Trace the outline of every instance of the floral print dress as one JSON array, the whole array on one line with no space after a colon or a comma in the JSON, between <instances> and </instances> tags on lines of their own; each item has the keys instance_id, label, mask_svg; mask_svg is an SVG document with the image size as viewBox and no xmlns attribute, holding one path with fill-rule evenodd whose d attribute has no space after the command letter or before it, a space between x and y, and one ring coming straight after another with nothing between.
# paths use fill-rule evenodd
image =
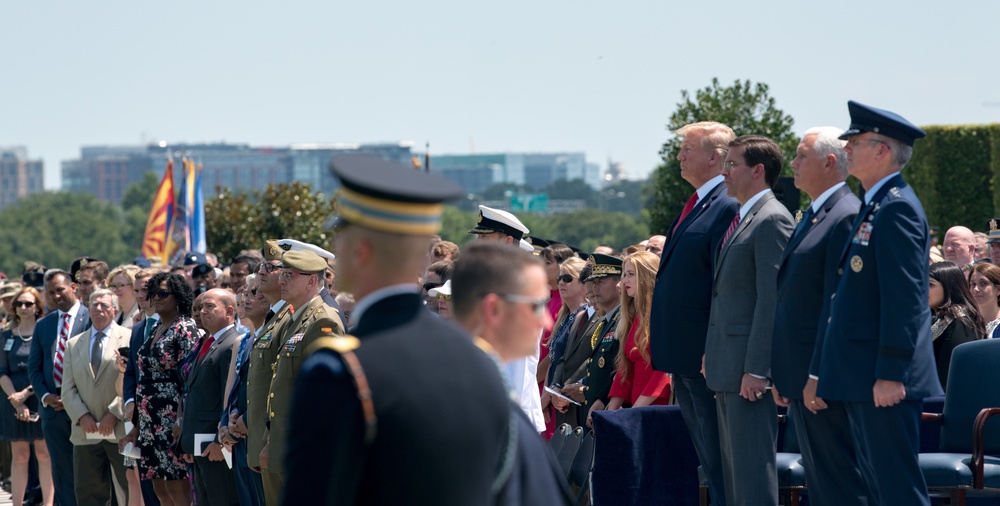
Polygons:
<instances>
[{"instance_id":1,"label":"floral print dress","mask_svg":"<svg viewBox=\"0 0 1000 506\"><path fill-rule=\"evenodd\" d=\"M198 329L190 317L179 316L170 326L159 341L153 343L156 332L163 323L158 323L138 353L137 362L137 377L138 445L142 454L138 462L140 478L146 480L155 479L174 480L187 478L187 466L175 444L172 432L178 418L178 412L183 396L183 381L179 372L181 363L197 345L199 337Z\"/></svg>"}]
</instances>

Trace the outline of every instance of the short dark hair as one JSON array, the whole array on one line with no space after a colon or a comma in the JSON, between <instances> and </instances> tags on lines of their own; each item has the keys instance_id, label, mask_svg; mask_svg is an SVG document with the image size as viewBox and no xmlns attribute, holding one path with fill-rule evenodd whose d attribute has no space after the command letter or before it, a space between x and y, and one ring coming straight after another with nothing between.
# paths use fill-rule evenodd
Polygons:
<instances>
[{"instance_id":1,"label":"short dark hair","mask_svg":"<svg viewBox=\"0 0 1000 506\"><path fill-rule=\"evenodd\" d=\"M191 287L184 276L177 274L162 272L155 275L147 281L147 298L151 300L154 298L154 294L159 291L160 284L166 281L167 285L167 290L173 294L177 303L178 313L182 316L190 317L192 314L192 307L195 296Z\"/></svg>"},{"instance_id":2,"label":"short dark hair","mask_svg":"<svg viewBox=\"0 0 1000 506\"><path fill-rule=\"evenodd\" d=\"M106 262L102 261L92 261L79 268L76 274L77 280L78 282L81 273L88 271L94 271L95 279L98 283L104 282L108 276L110 268Z\"/></svg>"},{"instance_id":3,"label":"short dark hair","mask_svg":"<svg viewBox=\"0 0 1000 506\"><path fill-rule=\"evenodd\" d=\"M558 264L560 264L567 259L575 256L575 252L570 248L563 244L555 243L557 244L552 244L542 249L540 255L543 259Z\"/></svg>"},{"instance_id":4,"label":"short dark hair","mask_svg":"<svg viewBox=\"0 0 1000 506\"><path fill-rule=\"evenodd\" d=\"M756 135L747 135L738 137L729 143L729 150L739 147L743 148L743 156L747 165L751 167L761 163L764 167L765 173L765 181L772 190L775 186L783 164L783 157L780 147L773 141L767 137Z\"/></svg>"},{"instance_id":5,"label":"short dark hair","mask_svg":"<svg viewBox=\"0 0 1000 506\"><path fill-rule=\"evenodd\" d=\"M435 262L428 266L427 271L437 274L440 277L442 282L451 279L454 265L454 262L446 260Z\"/></svg>"},{"instance_id":6,"label":"short dark hair","mask_svg":"<svg viewBox=\"0 0 1000 506\"><path fill-rule=\"evenodd\" d=\"M474 241L463 248L460 260L454 263L452 275L452 306L454 314L461 318L471 314L482 296L489 293L514 294L522 288L522 271L529 266L544 266L537 256L526 253L517 246L495 241Z\"/></svg>"},{"instance_id":7,"label":"short dark hair","mask_svg":"<svg viewBox=\"0 0 1000 506\"><path fill-rule=\"evenodd\" d=\"M239 255L231 262L231 266L237 264L241 263L247 265L248 269L248 272L253 273L257 271L259 267L260 260L255 257L248 255Z\"/></svg>"}]
</instances>

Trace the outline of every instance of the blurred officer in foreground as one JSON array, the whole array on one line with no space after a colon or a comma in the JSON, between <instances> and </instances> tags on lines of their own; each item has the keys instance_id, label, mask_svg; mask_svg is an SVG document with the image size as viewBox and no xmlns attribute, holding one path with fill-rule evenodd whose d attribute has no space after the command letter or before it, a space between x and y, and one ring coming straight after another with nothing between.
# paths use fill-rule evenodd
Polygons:
<instances>
[{"instance_id":1,"label":"blurred officer in foreground","mask_svg":"<svg viewBox=\"0 0 1000 506\"><path fill-rule=\"evenodd\" d=\"M475 346L466 331L425 311L416 281L424 262L428 241L440 228L442 202L459 196L462 190L452 182L380 160L354 156L336 157L330 164L343 186L338 197L338 215L334 222L334 250L337 255L337 288L353 293L357 301L352 318L354 336L335 336L333 319L319 319L308 331L319 334L297 382L290 413L284 505L362 504L421 504L454 505L488 504L503 483L496 483L512 426L507 396L494 362Z\"/></svg>"},{"instance_id":2,"label":"blurred officer in foreground","mask_svg":"<svg viewBox=\"0 0 1000 506\"><path fill-rule=\"evenodd\" d=\"M914 141L925 136L923 131L895 113L849 101L851 126L840 138L847 141L848 171L859 179L866 191L862 208L838 262L836 293L831 295L830 313L825 330L821 327L804 397L806 407L813 410L827 398L843 401L860 451L861 472L882 505L930 505L927 487L917 460L919 445L919 423L923 398L943 394L936 370L931 337L931 317L928 302L929 280L929 230L924 211L912 188L907 185L900 172L910 158Z\"/></svg>"}]
</instances>

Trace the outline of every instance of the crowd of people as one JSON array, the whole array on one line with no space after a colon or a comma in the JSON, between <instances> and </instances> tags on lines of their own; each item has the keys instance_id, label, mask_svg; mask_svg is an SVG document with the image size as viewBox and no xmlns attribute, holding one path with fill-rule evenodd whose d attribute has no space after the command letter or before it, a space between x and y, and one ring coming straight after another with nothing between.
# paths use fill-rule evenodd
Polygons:
<instances>
[{"instance_id":1,"label":"crowd of people","mask_svg":"<svg viewBox=\"0 0 1000 506\"><path fill-rule=\"evenodd\" d=\"M707 121L681 127L681 175L695 191L668 231L617 251L604 245L591 252L534 236L513 213L483 206L464 246L439 239L441 204L462 192L454 183L363 157L336 157L330 167L342 184L328 246L277 238L247 249L224 266L212 255L191 253L175 266L121 265L83 256L65 270L27 262L21 278L0 284L4 323L0 344L0 383L10 402L0 405L0 439L9 442L12 501L46 504L200 505L401 504L569 504L572 492L544 442L558 424L591 429L595 412L678 403L715 504L777 504L775 457L778 406L787 406L803 456L812 504L930 504L916 460L920 399L944 392L952 350L966 342L995 337L1000 320L1000 228L994 219L982 235L960 226L949 229L938 249L919 203L900 173L922 131L894 113L850 102L851 128L818 127L806 132L792 162L796 186L811 197L810 207L792 214L772 193L783 162L779 146L763 136L735 136L727 125ZM844 183L850 173L866 188L863 203Z\"/></svg>"}]
</instances>

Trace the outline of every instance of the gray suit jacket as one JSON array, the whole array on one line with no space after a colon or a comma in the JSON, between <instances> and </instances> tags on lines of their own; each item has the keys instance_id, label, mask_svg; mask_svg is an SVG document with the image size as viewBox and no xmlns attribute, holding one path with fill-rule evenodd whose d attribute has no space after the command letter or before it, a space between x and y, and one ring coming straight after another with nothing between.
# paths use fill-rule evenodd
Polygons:
<instances>
[{"instance_id":1,"label":"gray suit jacket","mask_svg":"<svg viewBox=\"0 0 1000 506\"><path fill-rule=\"evenodd\" d=\"M116 441L124 436L124 424L123 399L117 394L116 383L119 373L115 365L115 354L117 349L129 345L130 331L112 322L103 350L101 362L96 374L92 371L90 361L90 341L91 329L87 330L69 339L66 345L62 391L62 399L65 410L73 423L71 440L74 445L86 445L98 443L99 439L87 439L86 434L79 424L79 419L88 412L99 422L110 410L117 418L115 428Z\"/></svg>"},{"instance_id":2,"label":"gray suit jacket","mask_svg":"<svg viewBox=\"0 0 1000 506\"><path fill-rule=\"evenodd\" d=\"M755 203L719 253L715 266L710 317L705 350L705 368L708 389L718 392L739 392L744 372L770 378L772 334L776 304L776 279L783 250L796 225L790 214L772 193L767 193Z\"/></svg>"}]
</instances>

